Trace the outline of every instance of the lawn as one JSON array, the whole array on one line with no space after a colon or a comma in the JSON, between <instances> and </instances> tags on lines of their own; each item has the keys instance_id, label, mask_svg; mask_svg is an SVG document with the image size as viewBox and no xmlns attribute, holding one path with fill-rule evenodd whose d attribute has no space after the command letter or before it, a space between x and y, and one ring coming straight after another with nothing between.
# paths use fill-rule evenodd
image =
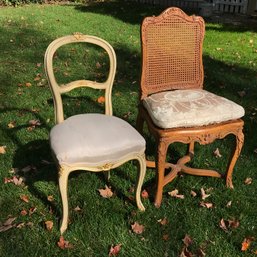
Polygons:
<instances>
[{"instance_id":1,"label":"lawn","mask_svg":"<svg viewBox=\"0 0 257 257\"><path fill-rule=\"evenodd\" d=\"M106 186L104 175L87 172L78 172L71 175L69 181L70 225L63 238L69 242L67 249L61 249L57 244L60 238L59 227L61 215L61 202L58 189L56 168L51 157L48 141L48 134L54 123L54 113L51 93L45 79L43 67L44 52L51 41L58 37L76 32L98 36L108 41L116 50L118 65L113 91L113 104L114 114L126 120L134 126L137 114L141 59L140 38L140 24L144 16L160 14L162 8L121 1L112 1L88 5L31 5L14 8L10 7L0 8L0 65L0 232L0 257L15 256L107 256L112 245L122 245L118 256L138 257L142 256L179 256L188 241L182 239L190 237L193 241L187 249L196 256L227 257L250 256L257 254L257 132L257 22L251 26L247 23L222 23L207 21L204 45L205 88L240 104L245 108L245 143L240 157L235 167L233 179L235 190L227 189L223 180L214 178L197 177L186 175L180 176L166 187L161 207L157 209L153 204L155 170L148 169L143 187L149 194L149 198L142 199L147 211L139 212L131 199L137 171L133 163L128 163L112 171L109 184L115 195L108 199L102 198L97 190ZM80 60L81 46L77 48L69 47L56 58L56 68L59 80L64 82L73 79L79 72L84 70L101 79L105 68L104 56L93 49L94 56L84 55ZM196 155L191 165L195 167L209 167L224 171L229 152L233 143L233 136L206 146L196 145ZM97 100L104 92L89 90L78 90L65 97L65 109L67 115L89 111L101 111L103 106ZM170 149L168 159L176 159L185 151L185 146L176 143ZM145 135L148 143L147 158L153 158L155 143L146 130ZM140 234L135 234L130 226L136 222L144 226L144 231ZM92 73L84 60L91 60L99 71ZM172 197L167 192L177 189L184 199ZM3 231L3 224L10 218L15 218L7 231ZM248 249L241 251L242 243L248 238ZM203 200L201 196L201 189L211 196ZM218 147L221 157L213 154Z\"/></svg>"}]
</instances>

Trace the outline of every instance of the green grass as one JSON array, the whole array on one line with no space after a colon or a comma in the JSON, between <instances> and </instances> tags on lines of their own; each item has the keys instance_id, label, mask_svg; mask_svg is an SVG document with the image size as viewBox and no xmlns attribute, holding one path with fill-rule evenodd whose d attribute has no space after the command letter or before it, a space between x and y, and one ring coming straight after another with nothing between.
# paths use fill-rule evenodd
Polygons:
<instances>
[{"instance_id":1,"label":"green grass","mask_svg":"<svg viewBox=\"0 0 257 257\"><path fill-rule=\"evenodd\" d=\"M257 53L257 31L256 26L211 23L207 21L204 46L205 88L228 98L242 105L246 109L245 124L245 144L241 155L236 165L233 178L235 190L227 189L223 180L185 175L178 178L166 187L161 207L157 210L153 204L155 171L148 169L144 187L150 192L150 199L143 200L147 211L140 213L129 199L131 195L129 190L135 182L136 168L131 162L113 171L110 183L115 193L115 197L108 199L101 198L97 190L104 187L106 183L102 174L82 172L72 174L69 180L70 224L64 237L75 246L71 249L62 250L58 248L61 203L58 189L56 169L51 157L48 141L48 134L54 123L53 104L50 91L46 83L43 68L44 53L49 43L56 38L76 32L98 36L110 42L117 54L118 66L113 92L114 115L127 119L134 127L137 113L141 58L140 47L140 24L144 16L158 14L163 10L157 7L117 2L101 2L91 6L69 5L33 5L14 8L0 8L0 27L0 146L6 145L6 154L0 154L0 222L2 223L9 217L17 217L15 224L32 222L32 226L11 229L5 232L0 232L0 256L107 256L111 245L122 244L120 256L179 256L183 245L182 239L188 233L194 241L190 248L195 254L201 246L209 257L225 256L227 257L252 256L257 249L256 238L247 252L241 252L241 242L247 237L257 237L256 199L257 189L257 154L253 152L257 147ZM85 52L80 48L67 48L67 54L57 54L56 65L59 80L64 82L73 79L81 71L88 69L92 76L102 79L106 61L105 55L95 49ZM197 146L193 166L209 167L224 171L233 139L229 137L208 146ZM65 108L67 115L87 111L101 111L103 107L95 101L103 92L90 90L74 92L65 97ZM25 186L16 186L11 183L4 184L4 179L13 176L8 172L13 168L18 168L25 180ZM201 189L213 188L207 201L214 203L214 208L208 209L199 206ZM239 227L225 232L218 225L222 218L226 220L234 218L240 222ZM181 144L171 146L168 159L177 159L185 149ZM131 232L131 224L136 221L145 226L144 234L138 235ZM184 200L169 197L167 192L176 188L186 196ZM98 61L102 66L95 73L84 64L89 58L95 66ZM154 141L147 136L149 146L147 154L151 159L154 155ZM40 119L41 125L30 131L28 122L33 119ZM43 222L48 220L55 222L52 232L47 231ZM37 208L33 214L23 216L19 213L24 209L28 211L32 206ZM213 151L218 147L223 156L215 159ZM156 221L166 217L169 224L162 226ZM29 203L22 202L19 195L29 195ZM20 171L29 164L35 167L31 171L25 172ZM248 177L252 178L252 184L246 186L243 181ZM191 190L197 191L198 196L194 198L189 195ZM15 128L8 128L8 123L15 121ZM83 210L77 213L73 210L77 205ZM47 201L48 195L53 195L54 202ZM238 96L238 90L246 93L244 97ZM167 241L161 238L166 234L170 237ZM229 201L233 201L231 207L225 207ZM26 83L31 83L31 87L26 87ZM41 78L35 81L36 76Z\"/></svg>"}]
</instances>

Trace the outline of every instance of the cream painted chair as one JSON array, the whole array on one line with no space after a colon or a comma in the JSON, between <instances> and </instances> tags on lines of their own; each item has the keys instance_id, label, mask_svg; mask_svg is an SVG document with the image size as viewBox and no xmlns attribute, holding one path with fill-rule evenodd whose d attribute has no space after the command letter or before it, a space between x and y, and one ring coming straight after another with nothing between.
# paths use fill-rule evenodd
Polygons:
<instances>
[{"instance_id":1,"label":"cream painted chair","mask_svg":"<svg viewBox=\"0 0 257 257\"><path fill-rule=\"evenodd\" d=\"M111 45L107 42L97 37L86 35L77 34L59 38L53 41L48 47L45 54L45 70L50 87L53 95L54 103L56 124L52 129L50 133L50 145L58 166L59 178L59 186L62 200L63 210L63 216L60 231L64 233L68 225L68 196L67 191L68 177L71 172L77 170L85 170L95 172L108 171L117 167L130 160L137 160L139 163L138 177L136 189L136 202L139 209L143 211L145 210L140 198L142 185L145 174L146 167L145 156L145 140L132 126L120 118L112 116L111 92L116 70L116 55ZM53 57L58 48L66 44L72 43L85 43L86 46L91 44L96 45L104 49L109 57L109 62L110 68L106 82L99 82L87 80L77 80L64 85L59 85L56 80L53 67ZM86 87L105 90L105 114L90 113L71 116L64 121L62 98L62 94L80 87Z\"/></svg>"}]
</instances>

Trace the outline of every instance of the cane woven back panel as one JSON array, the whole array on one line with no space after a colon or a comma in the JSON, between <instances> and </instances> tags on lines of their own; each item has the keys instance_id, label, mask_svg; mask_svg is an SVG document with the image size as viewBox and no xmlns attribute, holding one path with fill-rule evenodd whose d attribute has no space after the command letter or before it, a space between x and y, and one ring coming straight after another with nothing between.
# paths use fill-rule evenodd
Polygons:
<instances>
[{"instance_id":1,"label":"cane woven back panel","mask_svg":"<svg viewBox=\"0 0 257 257\"><path fill-rule=\"evenodd\" d=\"M150 94L167 90L197 88L202 88L203 82L202 46L203 42L205 27L203 19L198 16L187 16L184 12L177 8L169 8L158 16L145 18L141 27L142 52L143 56L141 84L142 95L141 98L143 98Z\"/></svg>"}]
</instances>

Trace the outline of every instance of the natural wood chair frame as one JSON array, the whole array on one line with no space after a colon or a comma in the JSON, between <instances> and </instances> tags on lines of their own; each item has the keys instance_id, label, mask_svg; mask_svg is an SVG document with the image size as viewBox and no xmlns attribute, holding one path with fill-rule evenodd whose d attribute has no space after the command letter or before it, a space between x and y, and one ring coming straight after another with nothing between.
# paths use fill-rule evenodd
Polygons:
<instances>
[{"instance_id":1,"label":"natural wood chair frame","mask_svg":"<svg viewBox=\"0 0 257 257\"><path fill-rule=\"evenodd\" d=\"M198 16L188 16L183 11L178 8L169 8L156 17L147 17L143 20L141 28L142 60L141 89L141 100L152 94L163 91L181 89L202 89L204 76L202 58L202 49L205 27L204 20ZM210 144L217 139L222 139L232 133L236 139L236 145L228 164L225 177L227 187L233 188L232 179L233 169L238 158L244 141L243 127L244 123L242 119L233 120L217 124L195 127L191 127L187 128L183 127L166 129L160 128L154 124L146 108L140 102L137 123L137 128L142 134L145 121L150 132L154 137L158 145L157 156L157 160L153 161L147 161L147 167L157 168L157 188L155 198L155 206L159 207L161 204L164 186L171 182L175 178L179 172L200 176L223 177L222 174L214 170L201 169L189 167L185 165L194 157L194 144L197 142L202 145ZM147 56L151 53L147 52L148 37L154 36L148 34L148 28L157 24L164 24L169 19L173 18L182 20L185 25L194 23L198 30L197 37L199 47L195 53L199 61L198 79L189 83L184 84L179 82L154 84L149 81L147 70L149 61ZM188 145L188 153L184 157L180 158L176 164L166 162L166 156L169 145L175 142L180 142ZM155 68L161 75L162 67L157 63ZM172 48L177 46L170 42ZM171 170L165 175L166 169Z\"/></svg>"},{"instance_id":2,"label":"natural wood chair frame","mask_svg":"<svg viewBox=\"0 0 257 257\"><path fill-rule=\"evenodd\" d=\"M105 114L112 116L112 110L111 93L116 70L116 55L111 45L103 39L89 35L75 34L76 35L65 36L54 40L48 47L45 54L45 63L44 61L46 75L51 89L54 101L55 116L56 124L62 123L64 119L62 99L62 94L70 91L76 88L83 87L89 87L95 89L100 89L105 90ZM110 67L107 81L99 83L94 81L84 80L73 81L73 82L63 85L58 85L55 78L53 66L53 60L54 54L61 46L72 43L78 43L81 42L88 43L102 47L107 53L109 57L109 65ZM144 151L136 153L132 153L123 157L123 158L114 162L108 162L100 165L92 166L87 166L79 164L61 165L58 162L56 158L55 159L57 163L59 178L59 187L61 195L63 210L63 215L60 230L61 234L63 234L67 228L68 224L68 195L67 193L68 177L71 172L78 170L83 170L95 172L105 171L109 171L131 160L137 160L139 164L138 167L138 175L135 195L137 206L143 212L145 209L141 201L141 189L146 169L145 155Z\"/></svg>"}]
</instances>

